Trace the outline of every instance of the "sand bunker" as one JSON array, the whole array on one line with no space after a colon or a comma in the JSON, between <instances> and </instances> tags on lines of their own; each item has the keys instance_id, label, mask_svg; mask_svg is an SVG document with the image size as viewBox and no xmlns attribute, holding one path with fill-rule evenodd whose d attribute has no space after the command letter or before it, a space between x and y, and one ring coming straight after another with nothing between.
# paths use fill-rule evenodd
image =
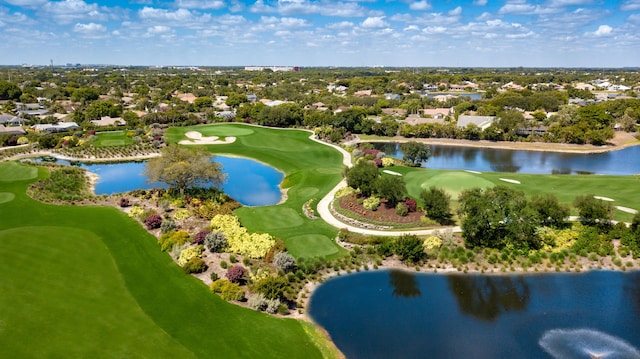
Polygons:
<instances>
[{"instance_id":1,"label":"sand bunker","mask_svg":"<svg viewBox=\"0 0 640 359\"><path fill-rule=\"evenodd\" d=\"M616 200L606 197L598 196L594 196L593 198L605 201L614 201Z\"/></svg>"},{"instance_id":2,"label":"sand bunker","mask_svg":"<svg viewBox=\"0 0 640 359\"><path fill-rule=\"evenodd\" d=\"M499 178L499 180L510 183L517 184L521 184L521 182L517 180L510 179L504 178Z\"/></svg>"},{"instance_id":3,"label":"sand bunker","mask_svg":"<svg viewBox=\"0 0 640 359\"><path fill-rule=\"evenodd\" d=\"M394 171L388 170L383 170L382 172L392 175L397 176L402 176L402 174Z\"/></svg>"},{"instance_id":4,"label":"sand bunker","mask_svg":"<svg viewBox=\"0 0 640 359\"><path fill-rule=\"evenodd\" d=\"M619 206L615 206L615 208L621 211L632 214L637 214L638 212L639 211L631 208Z\"/></svg>"},{"instance_id":5,"label":"sand bunker","mask_svg":"<svg viewBox=\"0 0 640 359\"><path fill-rule=\"evenodd\" d=\"M183 140L179 141L179 144L188 145L200 145L223 144L229 144L235 142L236 137L227 137L223 140L219 140L219 136L211 136L207 137L203 136L200 132L194 131L189 131L184 135L190 140Z\"/></svg>"},{"instance_id":6,"label":"sand bunker","mask_svg":"<svg viewBox=\"0 0 640 359\"><path fill-rule=\"evenodd\" d=\"M483 172L472 170L465 170L465 172L466 172L474 174L480 174Z\"/></svg>"}]
</instances>

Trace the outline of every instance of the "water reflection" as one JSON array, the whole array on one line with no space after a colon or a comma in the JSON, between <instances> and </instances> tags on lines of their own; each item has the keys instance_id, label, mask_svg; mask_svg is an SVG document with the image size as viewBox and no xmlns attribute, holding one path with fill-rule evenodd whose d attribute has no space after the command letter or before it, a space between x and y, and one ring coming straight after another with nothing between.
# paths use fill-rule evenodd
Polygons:
<instances>
[{"instance_id":1,"label":"water reflection","mask_svg":"<svg viewBox=\"0 0 640 359\"><path fill-rule=\"evenodd\" d=\"M586 154L582 153L539 152L535 151L511 150L431 145L431 158L422 166L437 169L513 172L540 174L552 174L590 173L601 174L626 175L640 174L640 161L636 161L640 156L640 145L610 152ZM401 159L403 155L396 143L373 143L374 147L384 151L387 155Z\"/></svg>"},{"instance_id":2,"label":"water reflection","mask_svg":"<svg viewBox=\"0 0 640 359\"><path fill-rule=\"evenodd\" d=\"M471 276L455 275L451 275L447 277L450 290L457 300L460 311L465 314L474 316L475 318L487 321L493 321L503 313L517 311L524 311L529 301L529 288L527 283L522 276L481 276L477 275Z\"/></svg>"},{"instance_id":3,"label":"water reflection","mask_svg":"<svg viewBox=\"0 0 640 359\"><path fill-rule=\"evenodd\" d=\"M392 295L407 298L416 297L420 297L421 293L416 276L413 274L405 271L399 270L391 270L389 273L390 284L393 289Z\"/></svg>"}]
</instances>

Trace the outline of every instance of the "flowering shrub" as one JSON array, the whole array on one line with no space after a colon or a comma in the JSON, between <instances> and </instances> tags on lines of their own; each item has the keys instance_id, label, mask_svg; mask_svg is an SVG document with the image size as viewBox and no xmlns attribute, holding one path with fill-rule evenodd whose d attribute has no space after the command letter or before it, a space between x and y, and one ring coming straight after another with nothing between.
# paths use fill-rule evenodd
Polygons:
<instances>
[{"instance_id":1,"label":"flowering shrub","mask_svg":"<svg viewBox=\"0 0 640 359\"><path fill-rule=\"evenodd\" d=\"M176 208L184 208L185 206L185 200L179 198L172 201L171 201L170 205Z\"/></svg>"},{"instance_id":2,"label":"flowering shrub","mask_svg":"<svg viewBox=\"0 0 640 359\"><path fill-rule=\"evenodd\" d=\"M249 258L263 258L275 242L269 234L263 234L253 233L249 234L246 228L240 226L238 218L232 215L215 215L211 222L212 229L222 232L226 237L229 252L240 254Z\"/></svg>"},{"instance_id":3,"label":"flowering shrub","mask_svg":"<svg viewBox=\"0 0 640 359\"><path fill-rule=\"evenodd\" d=\"M23 136L21 137L19 137L17 141L17 144L20 145L28 144L29 142L28 138Z\"/></svg>"},{"instance_id":4,"label":"flowering shrub","mask_svg":"<svg viewBox=\"0 0 640 359\"><path fill-rule=\"evenodd\" d=\"M202 246L196 246L192 247L189 247L181 251L181 253L180 253L177 261L180 266L184 267L189 260L195 257L199 257L202 254L203 250Z\"/></svg>"},{"instance_id":5,"label":"flowering shrub","mask_svg":"<svg viewBox=\"0 0 640 359\"><path fill-rule=\"evenodd\" d=\"M166 219L168 220L164 220L160 226L160 230L162 234L170 232L176 231L178 228L177 224L172 220L170 219Z\"/></svg>"},{"instance_id":6,"label":"flowering shrub","mask_svg":"<svg viewBox=\"0 0 640 359\"><path fill-rule=\"evenodd\" d=\"M372 197L366 198L363 202L363 206L365 209L374 211L379 207L380 203L380 198L374 196L370 196Z\"/></svg>"},{"instance_id":7,"label":"flowering shrub","mask_svg":"<svg viewBox=\"0 0 640 359\"><path fill-rule=\"evenodd\" d=\"M544 250L558 252L564 249L570 248L576 241L579 237L580 231L571 228L559 230L547 227L541 227L536 229L536 234L541 240L543 244L542 249Z\"/></svg>"},{"instance_id":8,"label":"flowering shrub","mask_svg":"<svg viewBox=\"0 0 640 359\"><path fill-rule=\"evenodd\" d=\"M238 283L244 280L244 277L246 273L246 269L239 265L237 265L232 267L227 270L226 276L229 281L233 283Z\"/></svg>"},{"instance_id":9,"label":"flowering shrub","mask_svg":"<svg viewBox=\"0 0 640 359\"><path fill-rule=\"evenodd\" d=\"M227 241L226 237L224 233L218 231L214 231L206 235L204 243L206 247L210 252L215 253L223 252L227 247Z\"/></svg>"},{"instance_id":10,"label":"flowering shrub","mask_svg":"<svg viewBox=\"0 0 640 359\"><path fill-rule=\"evenodd\" d=\"M191 212L189 210L180 208L182 209L180 209L176 210L173 217L176 220L180 220L178 221L185 220L191 216Z\"/></svg>"},{"instance_id":11,"label":"flowering shrub","mask_svg":"<svg viewBox=\"0 0 640 359\"><path fill-rule=\"evenodd\" d=\"M389 167L395 165L395 161L393 158L389 157L383 157L382 160L382 166L385 167Z\"/></svg>"},{"instance_id":12,"label":"flowering shrub","mask_svg":"<svg viewBox=\"0 0 640 359\"><path fill-rule=\"evenodd\" d=\"M154 213L154 214L149 215L144 221L145 225L146 225L147 229L156 229L160 227L162 223L162 217L159 215Z\"/></svg>"},{"instance_id":13,"label":"flowering shrub","mask_svg":"<svg viewBox=\"0 0 640 359\"><path fill-rule=\"evenodd\" d=\"M219 295L222 299L227 301L234 300L238 301L243 299L245 294L238 284L231 282L227 280L217 280L212 283L210 287L211 291Z\"/></svg>"},{"instance_id":14,"label":"flowering shrub","mask_svg":"<svg viewBox=\"0 0 640 359\"><path fill-rule=\"evenodd\" d=\"M194 236L193 243L198 244L204 244L206 238L209 233L211 233L211 231L209 230L203 230L199 232Z\"/></svg>"},{"instance_id":15,"label":"flowering shrub","mask_svg":"<svg viewBox=\"0 0 640 359\"><path fill-rule=\"evenodd\" d=\"M184 244L188 242L190 238L188 232L182 230L174 232L169 232L162 235L159 240L159 243L162 251L167 251L171 249L176 245L180 245Z\"/></svg>"},{"instance_id":16,"label":"flowering shrub","mask_svg":"<svg viewBox=\"0 0 640 359\"><path fill-rule=\"evenodd\" d=\"M135 218L141 215L144 211L145 210L141 207L136 205L136 206L131 207L128 214L129 217L133 217Z\"/></svg>"},{"instance_id":17,"label":"flowering shrub","mask_svg":"<svg viewBox=\"0 0 640 359\"><path fill-rule=\"evenodd\" d=\"M443 242L442 241L439 237L435 236L429 236L424 242L424 247L429 250L430 250L441 247Z\"/></svg>"}]
</instances>

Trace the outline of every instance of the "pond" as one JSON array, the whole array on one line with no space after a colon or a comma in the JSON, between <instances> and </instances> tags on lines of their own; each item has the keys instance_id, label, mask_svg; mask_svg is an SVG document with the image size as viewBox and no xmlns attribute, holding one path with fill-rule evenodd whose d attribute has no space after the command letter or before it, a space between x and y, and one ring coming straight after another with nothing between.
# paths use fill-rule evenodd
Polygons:
<instances>
[{"instance_id":1,"label":"pond","mask_svg":"<svg viewBox=\"0 0 640 359\"><path fill-rule=\"evenodd\" d=\"M283 178L283 174L272 167L250 159L224 156L217 156L213 159L223 166L223 172L227 174L227 180L222 187L225 193L244 205L251 206L260 206L273 205L279 203L282 197L279 185ZM99 179L95 187L95 194L110 194L126 192L137 189L145 189L167 187L161 183L149 183L144 173L145 162L123 162L125 163L91 164L80 164L80 166L98 175ZM65 161L58 161L59 164Z\"/></svg>"},{"instance_id":2,"label":"pond","mask_svg":"<svg viewBox=\"0 0 640 359\"><path fill-rule=\"evenodd\" d=\"M576 274L503 275L422 274L394 270L390 271L363 272L329 280L316 289L311 299L308 314L328 331L332 339L348 358L520 358L640 358L640 273L598 271Z\"/></svg>"},{"instance_id":3,"label":"pond","mask_svg":"<svg viewBox=\"0 0 640 359\"><path fill-rule=\"evenodd\" d=\"M588 154L515 150L434 145L430 145L431 149L431 156L427 162L422 164L422 167L449 170L471 170L483 172L514 172L536 174L577 174L584 173L595 174L628 175L640 174L640 146L635 146L615 151ZM389 156L401 159L403 155L397 143L373 143L373 147L384 152Z\"/></svg>"}]
</instances>

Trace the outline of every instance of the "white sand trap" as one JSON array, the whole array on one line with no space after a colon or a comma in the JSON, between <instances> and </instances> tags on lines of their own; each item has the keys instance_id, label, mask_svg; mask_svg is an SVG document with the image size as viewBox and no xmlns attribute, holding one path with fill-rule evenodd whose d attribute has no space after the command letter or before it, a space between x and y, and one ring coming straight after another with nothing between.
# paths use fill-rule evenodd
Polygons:
<instances>
[{"instance_id":1,"label":"white sand trap","mask_svg":"<svg viewBox=\"0 0 640 359\"><path fill-rule=\"evenodd\" d=\"M469 173L476 174L480 174L483 172L471 170L466 170L464 171Z\"/></svg>"},{"instance_id":2,"label":"white sand trap","mask_svg":"<svg viewBox=\"0 0 640 359\"><path fill-rule=\"evenodd\" d=\"M594 196L593 198L605 201L614 201L616 200L606 197L598 196Z\"/></svg>"},{"instance_id":3,"label":"white sand trap","mask_svg":"<svg viewBox=\"0 0 640 359\"><path fill-rule=\"evenodd\" d=\"M222 144L227 144L235 142L236 138L231 136L224 139L226 140L219 140L219 136L213 136L207 137L203 136L200 132L194 131L189 131L184 135L190 139L188 140L183 140L179 141L179 144L188 145L199 145Z\"/></svg>"},{"instance_id":4,"label":"white sand trap","mask_svg":"<svg viewBox=\"0 0 640 359\"><path fill-rule=\"evenodd\" d=\"M402 176L402 174L394 171L388 170L383 170L382 172L392 175L397 176Z\"/></svg>"},{"instance_id":5,"label":"white sand trap","mask_svg":"<svg viewBox=\"0 0 640 359\"><path fill-rule=\"evenodd\" d=\"M621 211L632 214L636 214L640 211L631 208L619 206L615 206L615 208Z\"/></svg>"},{"instance_id":6,"label":"white sand trap","mask_svg":"<svg viewBox=\"0 0 640 359\"><path fill-rule=\"evenodd\" d=\"M517 184L521 184L521 182L517 180L504 178L499 178L499 180L510 183Z\"/></svg>"}]
</instances>

